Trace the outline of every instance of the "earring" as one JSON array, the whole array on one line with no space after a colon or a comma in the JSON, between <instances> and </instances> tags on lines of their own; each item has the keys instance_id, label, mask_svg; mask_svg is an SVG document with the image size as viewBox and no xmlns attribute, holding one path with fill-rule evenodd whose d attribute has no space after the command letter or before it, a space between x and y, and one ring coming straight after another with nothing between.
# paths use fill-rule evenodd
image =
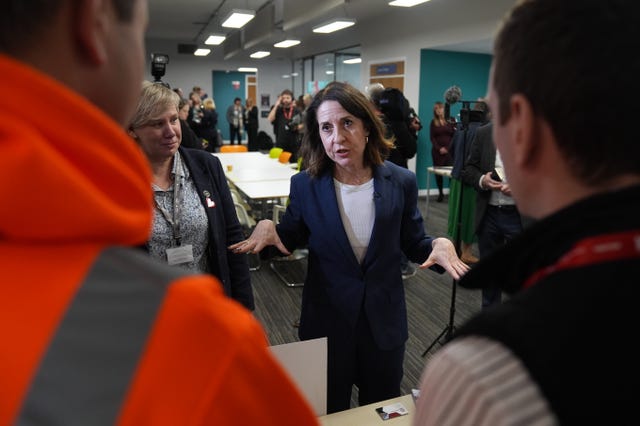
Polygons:
<instances>
[{"instance_id":1,"label":"earring","mask_svg":"<svg viewBox=\"0 0 640 426\"><path fill-rule=\"evenodd\" d=\"M365 144L368 143L369 139L368 136L365 136Z\"/></svg>"}]
</instances>

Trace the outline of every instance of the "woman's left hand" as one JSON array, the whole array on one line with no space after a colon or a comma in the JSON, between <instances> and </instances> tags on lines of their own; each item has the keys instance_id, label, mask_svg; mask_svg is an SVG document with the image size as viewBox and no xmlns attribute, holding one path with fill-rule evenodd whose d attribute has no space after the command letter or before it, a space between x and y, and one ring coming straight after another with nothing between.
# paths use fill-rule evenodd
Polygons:
<instances>
[{"instance_id":1,"label":"woman's left hand","mask_svg":"<svg viewBox=\"0 0 640 426\"><path fill-rule=\"evenodd\" d=\"M464 276L469 269L468 265L461 261L457 254L453 244L448 238L435 238L432 243L432 251L430 255L424 263L420 265L421 270L437 264L443 267L454 279L458 280Z\"/></svg>"}]
</instances>

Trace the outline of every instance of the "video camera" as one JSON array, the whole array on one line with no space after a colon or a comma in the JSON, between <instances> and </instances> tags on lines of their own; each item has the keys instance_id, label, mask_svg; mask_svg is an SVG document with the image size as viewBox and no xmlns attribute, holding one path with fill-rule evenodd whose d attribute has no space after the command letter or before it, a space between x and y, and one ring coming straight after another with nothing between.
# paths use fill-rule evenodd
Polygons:
<instances>
[{"instance_id":1,"label":"video camera","mask_svg":"<svg viewBox=\"0 0 640 426\"><path fill-rule=\"evenodd\" d=\"M483 123L487 122L487 112L488 108L485 102L481 101L462 101L463 106L460 111L460 116L462 125L462 129L467 128L470 122L476 122ZM475 103L474 109L470 109L470 103Z\"/></svg>"},{"instance_id":2,"label":"video camera","mask_svg":"<svg viewBox=\"0 0 640 426\"><path fill-rule=\"evenodd\" d=\"M168 88L170 88L169 84L162 81L161 79L165 74L166 70L166 66L169 62L169 57L167 54L157 53L151 53L151 75L155 78L154 83L158 83L162 84Z\"/></svg>"},{"instance_id":3,"label":"video camera","mask_svg":"<svg viewBox=\"0 0 640 426\"><path fill-rule=\"evenodd\" d=\"M396 121L405 121L409 116L409 103L408 101L400 90L395 88L387 88L377 92L372 97L372 99L379 109L389 120Z\"/></svg>"}]
</instances>

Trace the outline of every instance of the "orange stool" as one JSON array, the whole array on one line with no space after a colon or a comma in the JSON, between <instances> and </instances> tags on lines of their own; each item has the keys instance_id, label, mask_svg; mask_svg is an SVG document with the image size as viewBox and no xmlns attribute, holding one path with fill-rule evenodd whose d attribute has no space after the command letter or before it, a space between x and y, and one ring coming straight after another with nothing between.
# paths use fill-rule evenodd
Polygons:
<instances>
[{"instance_id":1,"label":"orange stool","mask_svg":"<svg viewBox=\"0 0 640 426\"><path fill-rule=\"evenodd\" d=\"M284 164L288 164L290 159L292 155L292 153L287 151L284 151L279 155L278 160L279 162Z\"/></svg>"},{"instance_id":2,"label":"orange stool","mask_svg":"<svg viewBox=\"0 0 640 426\"><path fill-rule=\"evenodd\" d=\"M277 159L283 151L283 149L279 147L273 147L269 152L269 157L273 159Z\"/></svg>"},{"instance_id":3,"label":"orange stool","mask_svg":"<svg viewBox=\"0 0 640 426\"><path fill-rule=\"evenodd\" d=\"M248 152L248 150L247 146L243 145L223 145L219 148L221 153L244 152Z\"/></svg>"}]
</instances>

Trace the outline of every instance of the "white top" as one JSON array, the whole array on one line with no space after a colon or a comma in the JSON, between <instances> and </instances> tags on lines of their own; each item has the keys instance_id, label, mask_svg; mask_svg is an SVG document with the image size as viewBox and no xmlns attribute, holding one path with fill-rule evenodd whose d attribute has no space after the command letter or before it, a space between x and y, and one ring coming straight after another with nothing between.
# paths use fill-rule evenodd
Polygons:
<instances>
[{"instance_id":1,"label":"white top","mask_svg":"<svg viewBox=\"0 0 640 426\"><path fill-rule=\"evenodd\" d=\"M350 185L344 184L334 179L334 183L338 205L343 225L354 253L359 263L362 263L369 243L375 218L375 208L373 200L373 194L374 190L373 179L361 185Z\"/></svg>"},{"instance_id":2,"label":"white top","mask_svg":"<svg viewBox=\"0 0 640 426\"><path fill-rule=\"evenodd\" d=\"M477 336L468 336L449 343L434 355L427 365L422 377L420 396L417 402L414 425L499 426L515 425L522 426L538 426L557 425L558 422L536 384L531 378L523 365L508 348L496 341Z\"/></svg>"}]
</instances>

